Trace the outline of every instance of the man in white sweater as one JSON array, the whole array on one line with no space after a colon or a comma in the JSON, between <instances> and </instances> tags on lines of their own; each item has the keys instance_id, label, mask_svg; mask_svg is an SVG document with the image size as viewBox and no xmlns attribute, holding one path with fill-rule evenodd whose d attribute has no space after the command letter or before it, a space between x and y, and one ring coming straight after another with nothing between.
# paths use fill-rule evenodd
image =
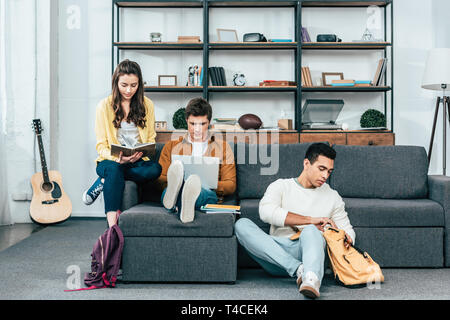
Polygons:
<instances>
[{"instance_id":1,"label":"man in white sweater","mask_svg":"<svg viewBox=\"0 0 450 320\"><path fill-rule=\"evenodd\" d=\"M236 236L241 244L256 261L268 272L273 275L288 275L296 278L300 293L311 298L316 298L320 296L320 285L323 277L326 243L322 235L325 226L330 225L335 228L343 229L346 233L347 246L355 242L355 233L345 210L345 205L342 199L336 191L330 188L326 181L334 169L334 160L336 156L335 150L323 143L314 143L308 149L303 163L305 167L298 178L279 179L269 185L259 205L259 212L261 220L271 225L269 235L262 230L248 218L241 218L236 222L235 229Z\"/></svg>"}]
</instances>

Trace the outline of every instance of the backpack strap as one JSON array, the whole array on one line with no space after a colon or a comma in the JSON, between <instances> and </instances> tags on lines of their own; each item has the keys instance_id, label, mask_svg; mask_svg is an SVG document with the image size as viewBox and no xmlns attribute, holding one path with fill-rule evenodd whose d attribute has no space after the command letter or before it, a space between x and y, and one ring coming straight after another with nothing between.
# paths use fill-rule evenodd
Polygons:
<instances>
[{"instance_id":1,"label":"backpack strap","mask_svg":"<svg viewBox=\"0 0 450 320\"><path fill-rule=\"evenodd\" d=\"M64 292L68 292L81 291L92 290L96 289L100 289L107 288L107 286L103 286L99 287L95 286L89 286L91 287L77 289L71 290L64 290Z\"/></svg>"}]
</instances>

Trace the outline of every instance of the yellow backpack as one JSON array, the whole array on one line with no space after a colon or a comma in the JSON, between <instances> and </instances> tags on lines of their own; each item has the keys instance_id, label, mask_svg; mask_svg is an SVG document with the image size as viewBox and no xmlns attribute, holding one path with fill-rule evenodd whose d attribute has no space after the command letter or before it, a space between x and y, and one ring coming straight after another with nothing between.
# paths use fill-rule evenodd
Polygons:
<instances>
[{"instance_id":1,"label":"yellow backpack","mask_svg":"<svg viewBox=\"0 0 450 320\"><path fill-rule=\"evenodd\" d=\"M337 282L346 286L351 286L366 285L384 282L384 277L378 264L365 252L353 246L345 247L345 234L344 230L339 230L332 228L326 228L323 235L327 243L327 249L330 262Z\"/></svg>"}]
</instances>

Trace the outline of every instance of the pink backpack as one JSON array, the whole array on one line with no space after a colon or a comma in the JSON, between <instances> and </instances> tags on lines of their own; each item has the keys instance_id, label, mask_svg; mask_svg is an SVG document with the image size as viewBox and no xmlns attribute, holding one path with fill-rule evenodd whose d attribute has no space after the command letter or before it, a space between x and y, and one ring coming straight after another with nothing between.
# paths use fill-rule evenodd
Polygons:
<instances>
[{"instance_id":1,"label":"pink backpack","mask_svg":"<svg viewBox=\"0 0 450 320\"><path fill-rule=\"evenodd\" d=\"M110 287L114 288L121 263L124 240L122 232L117 223L109 228L99 237L94 246L91 255L91 272L86 273L84 279L84 284L89 287L75 290L64 290L67 292L74 291L98 289ZM119 217L120 213L119 211L117 217Z\"/></svg>"}]
</instances>

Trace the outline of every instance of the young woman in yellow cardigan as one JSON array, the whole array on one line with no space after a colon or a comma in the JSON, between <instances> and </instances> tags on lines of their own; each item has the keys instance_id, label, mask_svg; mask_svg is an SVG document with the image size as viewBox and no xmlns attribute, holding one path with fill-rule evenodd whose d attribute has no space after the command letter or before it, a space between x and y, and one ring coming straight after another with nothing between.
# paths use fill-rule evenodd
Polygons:
<instances>
[{"instance_id":1,"label":"young woman in yellow cardigan","mask_svg":"<svg viewBox=\"0 0 450 320\"><path fill-rule=\"evenodd\" d=\"M116 212L121 209L125 180L130 180L140 183L157 179L161 173L161 167L159 163L142 156L140 151L128 157L122 156L116 157L111 155L111 144L122 144L155 143L156 134L155 127L154 107L152 101L144 96L144 87L141 69L136 62L125 60L117 66L112 78L112 94L99 103L96 110L95 132L97 141L96 148L98 154L96 171L99 177L91 187L83 193L83 202L88 205L92 204L103 190L104 194L105 210L109 226L116 224Z\"/></svg>"}]
</instances>

